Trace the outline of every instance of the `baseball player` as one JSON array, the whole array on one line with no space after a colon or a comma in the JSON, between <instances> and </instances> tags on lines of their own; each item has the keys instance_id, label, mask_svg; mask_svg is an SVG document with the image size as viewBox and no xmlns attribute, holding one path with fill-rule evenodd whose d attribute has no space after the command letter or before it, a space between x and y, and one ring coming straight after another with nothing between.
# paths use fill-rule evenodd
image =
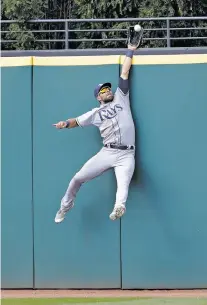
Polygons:
<instances>
[{"instance_id":1,"label":"baseball player","mask_svg":"<svg viewBox=\"0 0 207 305\"><path fill-rule=\"evenodd\" d=\"M119 219L126 212L126 203L128 195L128 190L135 166L135 128L130 108L129 91L129 85L128 78L132 62L133 54L140 44L143 31L139 31L132 44L129 34L128 47L125 59L123 64L118 87L113 95L111 83L105 83L97 85L94 91L94 95L100 106L76 118L71 118L65 121L61 121L52 125L59 129L66 128L70 129L78 126L85 127L91 125L98 127L103 141L103 147L98 153L85 163L83 167L77 172L70 182L63 198L62 197L60 208L55 217L55 222L59 223L63 221L67 212L73 208L76 196L82 184L89 181L110 169L114 169L117 182L117 186L116 199L113 210L109 217L113 220Z\"/></svg>"}]
</instances>

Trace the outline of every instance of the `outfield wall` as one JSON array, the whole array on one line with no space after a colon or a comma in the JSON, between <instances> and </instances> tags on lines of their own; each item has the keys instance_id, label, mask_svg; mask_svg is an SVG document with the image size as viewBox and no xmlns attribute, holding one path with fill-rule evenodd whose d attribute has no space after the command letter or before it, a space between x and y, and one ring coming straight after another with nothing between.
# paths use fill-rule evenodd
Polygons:
<instances>
[{"instance_id":1,"label":"outfield wall","mask_svg":"<svg viewBox=\"0 0 207 305\"><path fill-rule=\"evenodd\" d=\"M122 288L126 289L191 288L207 288L207 186L207 140L207 54L186 54L184 55L142 55L134 57L130 80L131 106L136 128L136 168L130 188L126 214L121 221L111 222L108 217L115 201L116 183L113 171L108 172L83 186L78 194L75 207L68 215L64 223L57 226L54 222L54 217L69 181L79 168L102 147L101 138L96 127L80 128L72 130L57 130L51 125L60 120L75 117L97 106L97 102L93 96L93 88L98 83L110 81L115 89L117 85L123 57L118 55L65 57L29 57L1 58L2 76L2 288Z\"/></svg>"}]
</instances>

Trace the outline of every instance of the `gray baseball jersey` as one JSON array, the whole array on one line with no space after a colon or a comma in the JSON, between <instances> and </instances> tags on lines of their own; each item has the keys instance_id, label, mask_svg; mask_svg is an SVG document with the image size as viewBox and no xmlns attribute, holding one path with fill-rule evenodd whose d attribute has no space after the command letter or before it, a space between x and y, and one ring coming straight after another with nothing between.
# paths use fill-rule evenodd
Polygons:
<instances>
[{"instance_id":1,"label":"gray baseball jersey","mask_svg":"<svg viewBox=\"0 0 207 305\"><path fill-rule=\"evenodd\" d=\"M93 125L99 128L101 136L103 139L103 145L107 144L128 145L135 145L135 128L131 112L130 106L129 95L129 90L125 95L122 90L118 87L114 95L114 100L97 108L95 108L88 112L76 118L77 124L82 127Z\"/></svg>"}]
</instances>

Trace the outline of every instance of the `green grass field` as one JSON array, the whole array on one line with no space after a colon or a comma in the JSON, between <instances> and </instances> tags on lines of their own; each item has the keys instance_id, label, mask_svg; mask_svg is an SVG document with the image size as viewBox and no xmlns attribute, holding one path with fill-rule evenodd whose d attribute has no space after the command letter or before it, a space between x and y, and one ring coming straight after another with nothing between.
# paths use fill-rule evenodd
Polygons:
<instances>
[{"instance_id":1,"label":"green grass field","mask_svg":"<svg viewBox=\"0 0 207 305\"><path fill-rule=\"evenodd\" d=\"M195 298L54 298L36 298L34 299L30 298L28 299L2 299L1 302L2 305L58 305L85 304L92 305L100 303L102 305L120 304L123 305L207 305L207 298L199 298L201 299Z\"/></svg>"},{"instance_id":2,"label":"green grass field","mask_svg":"<svg viewBox=\"0 0 207 305\"><path fill-rule=\"evenodd\" d=\"M34 299L30 298L26 299L3 299L1 304L4 305L55 305L59 305L84 304L88 304L101 303L102 305L105 303L115 303L124 302L128 302L133 300L137 300L137 298L33 298Z\"/></svg>"}]
</instances>

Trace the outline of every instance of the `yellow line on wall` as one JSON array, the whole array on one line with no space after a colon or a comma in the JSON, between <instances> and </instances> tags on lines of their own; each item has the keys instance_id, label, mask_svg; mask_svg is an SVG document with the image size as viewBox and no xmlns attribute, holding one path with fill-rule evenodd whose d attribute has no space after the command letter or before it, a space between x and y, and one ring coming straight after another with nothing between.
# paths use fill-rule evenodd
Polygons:
<instances>
[{"instance_id":1,"label":"yellow line on wall","mask_svg":"<svg viewBox=\"0 0 207 305\"><path fill-rule=\"evenodd\" d=\"M6 67L23 66L31 66L33 63L33 58L30 56L26 57L0 57L0 67Z\"/></svg>"},{"instance_id":2,"label":"yellow line on wall","mask_svg":"<svg viewBox=\"0 0 207 305\"><path fill-rule=\"evenodd\" d=\"M203 63L207 63L207 54L184 54L178 55L180 54L176 55L137 55L133 57L133 64L136 65L152 65L177 64L190 64ZM125 56L121 56L121 61L120 59L121 64L123 63Z\"/></svg>"},{"instance_id":3,"label":"yellow line on wall","mask_svg":"<svg viewBox=\"0 0 207 305\"><path fill-rule=\"evenodd\" d=\"M122 64L124 60L125 56L113 55L106 56L79 56L43 57L34 57L30 56L26 57L0 57L0 67L30 66L34 65L37 66L85 66L115 64ZM207 63L207 54L179 54L177 55L135 55L133 58L133 65L151 65L180 64L186 64Z\"/></svg>"},{"instance_id":4,"label":"yellow line on wall","mask_svg":"<svg viewBox=\"0 0 207 305\"><path fill-rule=\"evenodd\" d=\"M120 60L120 56L118 55L111 55L107 56L67 56L55 57L57 56L51 57L34 57L33 61L33 65L38 66L71 66L100 65L115 64L119 64Z\"/></svg>"}]
</instances>

